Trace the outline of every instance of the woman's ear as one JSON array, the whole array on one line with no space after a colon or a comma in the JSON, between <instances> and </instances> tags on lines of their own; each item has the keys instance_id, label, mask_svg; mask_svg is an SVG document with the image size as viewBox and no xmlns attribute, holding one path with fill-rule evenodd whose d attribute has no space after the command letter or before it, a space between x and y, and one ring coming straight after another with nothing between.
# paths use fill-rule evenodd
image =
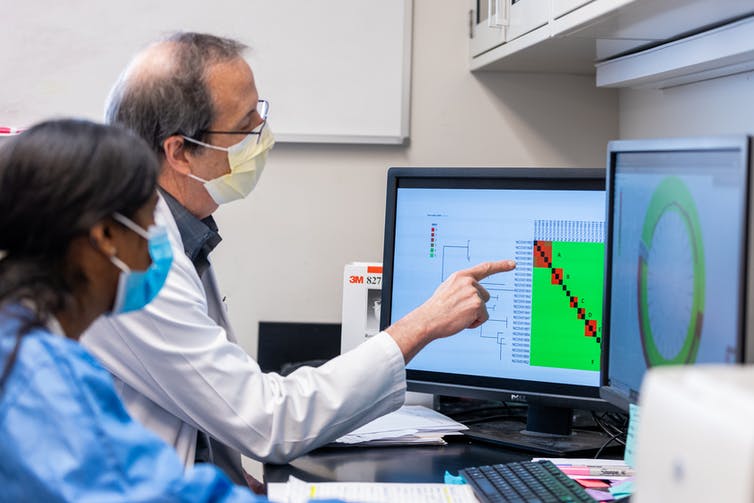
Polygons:
<instances>
[{"instance_id":1,"label":"woman's ear","mask_svg":"<svg viewBox=\"0 0 754 503\"><path fill-rule=\"evenodd\" d=\"M163 148L167 165L167 167L183 175L187 175L191 173L188 157L186 156L185 141L181 135L174 135L167 138L163 143Z\"/></svg>"},{"instance_id":2,"label":"woman's ear","mask_svg":"<svg viewBox=\"0 0 754 503\"><path fill-rule=\"evenodd\" d=\"M116 256L117 248L113 239L113 226L116 224L112 220L106 219L95 224L89 231L89 240L93 247L101 252L106 257Z\"/></svg>"}]
</instances>

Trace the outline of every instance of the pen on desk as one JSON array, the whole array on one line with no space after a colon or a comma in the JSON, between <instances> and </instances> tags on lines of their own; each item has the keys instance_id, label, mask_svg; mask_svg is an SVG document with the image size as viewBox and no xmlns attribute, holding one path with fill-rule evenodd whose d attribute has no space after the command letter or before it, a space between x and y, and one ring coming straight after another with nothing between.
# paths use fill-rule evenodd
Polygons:
<instances>
[{"instance_id":1,"label":"pen on desk","mask_svg":"<svg viewBox=\"0 0 754 503\"><path fill-rule=\"evenodd\" d=\"M603 467L587 466L559 466L558 468L567 475L572 476L587 476L610 477L627 477L635 475L633 469L626 467L613 467L607 466Z\"/></svg>"}]
</instances>

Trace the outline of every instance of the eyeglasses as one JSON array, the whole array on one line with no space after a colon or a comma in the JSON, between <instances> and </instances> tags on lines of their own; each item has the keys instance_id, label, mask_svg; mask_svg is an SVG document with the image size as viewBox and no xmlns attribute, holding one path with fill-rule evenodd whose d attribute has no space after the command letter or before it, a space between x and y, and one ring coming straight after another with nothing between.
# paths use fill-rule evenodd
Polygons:
<instances>
[{"instance_id":1,"label":"eyeglasses","mask_svg":"<svg viewBox=\"0 0 754 503\"><path fill-rule=\"evenodd\" d=\"M238 134L247 135L251 134L260 135L262 132L266 124L269 112L269 102L266 100L258 100L256 110L262 119L262 123L253 130L225 130L221 131L213 130L203 130L199 133L208 134Z\"/></svg>"}]
</instances>

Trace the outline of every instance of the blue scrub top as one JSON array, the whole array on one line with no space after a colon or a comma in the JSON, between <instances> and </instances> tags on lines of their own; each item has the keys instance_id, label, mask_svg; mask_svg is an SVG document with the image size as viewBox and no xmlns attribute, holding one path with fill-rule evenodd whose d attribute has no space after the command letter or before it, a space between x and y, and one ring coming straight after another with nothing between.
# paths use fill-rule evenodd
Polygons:
<instances>
[{"instance_id":1,"label":"blue scrub top","mask_svg":"<svg viewBox=\"0 0 754 503\"><path fill-rule=\"evenodd\" d=\"M0 501L105 501L258 502L267 500L252 494L248 489L233 485L223 473L211 465L198 465L187 472L172 448L129 416L116 393L109 373L78 343L51 333L46 328L35 328L23 337L16 362L0 395ZM0 314L0 369L4 369L15 342L19 326L18 316L28 316L24 309L7 307Z\"/></svg>"}]
</instances>

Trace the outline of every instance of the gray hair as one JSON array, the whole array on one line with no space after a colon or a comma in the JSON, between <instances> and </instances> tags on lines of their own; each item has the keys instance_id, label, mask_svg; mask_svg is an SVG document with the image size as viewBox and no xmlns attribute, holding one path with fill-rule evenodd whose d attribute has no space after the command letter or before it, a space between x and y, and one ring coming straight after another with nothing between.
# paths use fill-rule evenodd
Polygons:
<instances>
[{"instance_id":1,"label":"gray hair","mask_svg":"<svg viewBox=\"0 0 754 503\"><path fill-rule=\"evenodd\" d=\"M106 104L105 121L111 124L120 124L134 131L145 140L158 155L164 154L162 143L170 136L180 134L202 140L203 131L209 129L215 115L205 77L208 69L214 65L241 57L247 46L234 40L201 33L177 32L156 43L135 59L121 75L110 92ZM192 150L199 146L186 141L185 148Z\"/></svg>"}]
</instances>

